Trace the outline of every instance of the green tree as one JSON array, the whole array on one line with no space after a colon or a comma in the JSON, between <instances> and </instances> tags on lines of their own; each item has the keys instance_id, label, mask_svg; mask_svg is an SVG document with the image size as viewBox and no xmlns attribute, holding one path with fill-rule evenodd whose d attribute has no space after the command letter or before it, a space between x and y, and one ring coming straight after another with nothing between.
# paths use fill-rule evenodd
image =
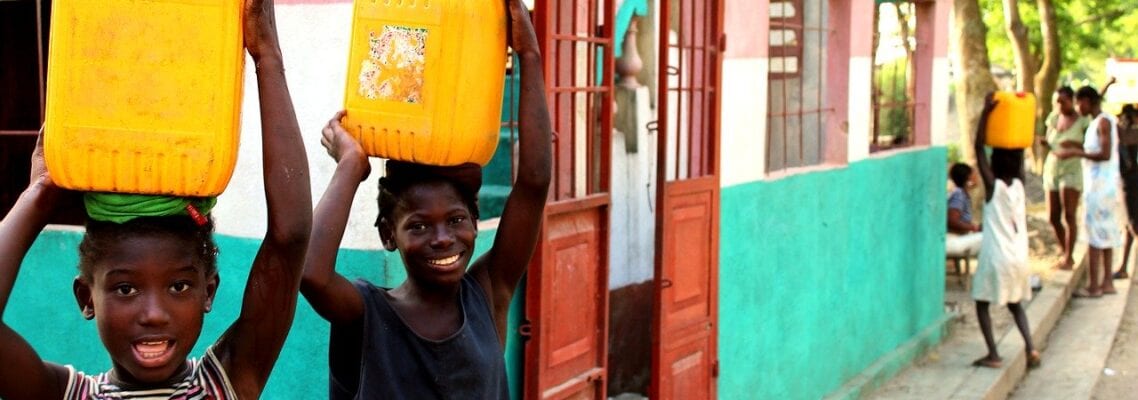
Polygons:
<instances>
[{"instance_id":1,"label":"green tree","mask_svg":"<svg viewBox=\"0 0 1138 400\"><path fill-rule=\"evenodd\" d=\"M1104 74L1105 60L1111 56L1129 58L1138 57L1138 40L1134 39L1138 31L1138 13L1132 0L1050 0L1055 9L1055 16L1061 52L1060 65L1062 66L1059 81L1064 84L1090 82L1101 85L1107 78ZM1005 18L1003 0L980 0L984 23L991 28L987 32L987 44L992 65L1015 72L1014 46L1004 30L995 28L1004 26ZM1022 21L1027 28L1026 32L1032 55L1042 55L1043 38L1040 30L1041 20L1037 2L1023 1L1018 5ZM1050 95L1039 100L1050 102Z\"/></svg>"}]
</instances>

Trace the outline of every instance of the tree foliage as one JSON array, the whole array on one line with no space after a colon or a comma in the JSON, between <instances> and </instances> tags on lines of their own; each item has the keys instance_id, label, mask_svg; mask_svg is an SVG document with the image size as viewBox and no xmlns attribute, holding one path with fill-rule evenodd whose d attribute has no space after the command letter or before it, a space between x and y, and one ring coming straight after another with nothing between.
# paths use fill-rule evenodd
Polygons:
<instances>
[{"instance_id":1,"label":"tree foliage","mask_svg":"<svg viewBox=\"0 0 1138 400\"><path fill-rule=\"evenodd\" d=\"M1138 58L1138 40L1134 39L1138 31L1138 12L1135 8L1134 0L1053 0L1062 51L1062 70L1059 84L1103 84L1107 78L1104 74L1105 60L1110 57ZM987 42L991 64L1007 71L1015 71L1015 64L1013 46L1003 28L1004 12L1002 0L980 0L984 22L988 27ZM1042 39L1040 29L1040 14L1034 1L1019 1L1019 7L1022 20L1026 26L1031 49L1037 65L1042 53Z\"/></svg>"}]
</instances>

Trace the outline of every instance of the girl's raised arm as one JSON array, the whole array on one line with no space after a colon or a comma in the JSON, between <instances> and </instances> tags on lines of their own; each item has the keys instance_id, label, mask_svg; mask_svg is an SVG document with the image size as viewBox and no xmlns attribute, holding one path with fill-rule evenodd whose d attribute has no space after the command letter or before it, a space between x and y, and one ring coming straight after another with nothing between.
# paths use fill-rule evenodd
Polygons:
<instances>
[{"instance_id":1,"label":"girl's raised arm","mask_svg":"<svg viewBox=\"0 0 1138 400\"><path fill-rule=\"evenodd\" d=\"M0 399L28 399L61 398L68 379L68 371L61 366L42 361L30 344L3 321L3 316L22 262L31 245L48 222L50 217L67 193L54 185L47 173L43 158L43 131L41 130L32 159L31 183L0 224L0 354L4 354L0 366Z\"/></svg>"},{"instance_id":2,"label":"girl's raised arm","mask_svg":"<svg viewBox=\"0 0 1138 400\"><path fill-rule=\"evenodd\" d=\"M985 152L986 130L988 119L992 111L997 106L997 102L993 98L993 94L989 93L985 98L985 104L981 115L977 124L974 146L978 172L982 179L985 190L986 201L991 199L993 193L995 181L995 177L993 173L987 156Z\"/></svg>"},{"instance_id":3,"label":"girl's raised arm","mask_svg":"<svg viewBox=\"0 0 1138 400\"><path fill-rule=\"evenodd\" d=\"M310 184L306 154L286 82L277 34L272 0L247 0L245 4L244 32L245 44L256 65L262 133L264 182L268 213L268 232L254 260L247 284L240 316L217 343L217 354L226 368L233 386L240 398L258 398L284 343L293 320L312 220Z\"/></svg>"},{"instance_id":4,"label":"girl's raised arm","mask_svg":"<svg viewBox=\"0 0 1138 400\"><path fill-rule=\"evenodd\" d=\"M546 99L542 62L537 40L528 11L521 0L507 0L511 44L520 61L521 74L519 154L517 177L506 203L492 248L470 268L490 295L500 339L504 343L505 322L511 297L533 254L537 242L551 179L551 125Z\"/></svg>"},{"instance_id":5,"label":"girl's raised arm","mask_svg":"<svg viewBox=\"0 0 1138 400\"><path fill-rule=\"evenodd\" d=\"M337 252L345 231L355 193L360 183L366 178L370 171L367 157L359 143L342 128L340 120L346 114L342 111L334 115L322 131L321 143L337 162L337 167L329 185L317 206L314 215L314 231L310 240L301 287L301 292L320 316L334 324L348 324L361 319L364 309L363 298L347 279L335 271Z\"/></svg>"}]
</instances>

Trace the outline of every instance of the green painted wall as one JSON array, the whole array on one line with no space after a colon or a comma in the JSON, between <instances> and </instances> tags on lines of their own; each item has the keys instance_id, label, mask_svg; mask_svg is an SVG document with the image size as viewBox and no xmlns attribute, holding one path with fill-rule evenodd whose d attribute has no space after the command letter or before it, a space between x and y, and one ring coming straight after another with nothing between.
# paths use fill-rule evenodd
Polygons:
<instances>
[{"instance_id":1,"label":"green painted wall","mask_svg":"<svg viewBox=\"0 0 1138 400\"><path fill-rule=\"evenodd\" d=\"M839 388L842 384L940 318L943 313L944 274L945 148L938 147L853 163L845 168L797 175L773 181L756 182L725 188L721 193L720 298L719 356L720 360L719 398L727 399L817 399Z\"/></svg>"},{"instance_id":2,"label":"green painted wall","mask_svg":"<svg viewBox=\"0 0 1138 400\"><path fill-rule=\"evenodd\" d=\"M101 372L110 368L110 361L99 339L94 322L81 319L71 289L72 281L77 273L78 254L76 249L83 233L75 231L48 230L41 234L25 260L4 319L10 326L26 338L45 360L73 365L86 372ZM293 327L263 396L268 399L288 398L307 399L326 398L328 387L327 357L329 325L313 311L306 301L301 297ZM220 250L219 269L221 281L213 312L207 316L201 337L192 355L199 356L237 317L250 263L259 245L257 240L216 235ZM337 270L351 278L362 277L380 286L394 286L405 280L405 273L397 253L343 249L338 257ZM513 328L506 350L508 372L514 392L520 394L520 359L521 349ZM476 254L484 253L491 246L496 230L483 230L476 243ZM520 292L512 305L511 316L515 326L520 314L524 292Z\"/></svg>"}]
</instances>

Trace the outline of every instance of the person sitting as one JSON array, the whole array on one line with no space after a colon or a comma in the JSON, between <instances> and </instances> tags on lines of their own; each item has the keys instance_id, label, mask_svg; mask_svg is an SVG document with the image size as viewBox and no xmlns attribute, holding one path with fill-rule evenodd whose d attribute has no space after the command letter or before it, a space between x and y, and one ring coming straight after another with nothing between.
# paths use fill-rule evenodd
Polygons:
<instances>
[{"instance_id":1,"label":"person sitting","mask_svg":"<svg viewBox=\"0 0 1138 400\"><path fill-rule=\"evenodd\" d=\"M973 169L964 163L956 163L950 168L949 175L956 188L951 191L948 201L947 231L946 242L946 253L947 257L963 258L977 255L981 246L981 225L973 223L972 216L971 198L967 190L975 184Z\"/></svg>"}]
</instances>

